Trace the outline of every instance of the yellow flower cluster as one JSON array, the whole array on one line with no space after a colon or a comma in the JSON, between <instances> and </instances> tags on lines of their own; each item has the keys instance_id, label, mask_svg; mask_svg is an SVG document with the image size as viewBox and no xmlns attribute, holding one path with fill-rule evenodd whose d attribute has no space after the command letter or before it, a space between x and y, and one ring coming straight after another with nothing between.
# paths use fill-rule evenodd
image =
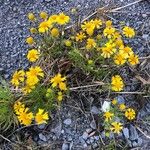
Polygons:
<instances>
[{"instance_id":1,"label":"yellow flower cluster","mask_svg":"<svg viewBox=\"0 0 150 150\"><path fill-rule=\"evenodd\" d=\"M61 13L57 15L51 15L48 19L48 15L45 13L43 11L41 15L40 13L41 18L42 18L45 20L39 24L38 30L40 33L44 33L50 31L48 30L52 28L54 24L63 25L67 24L70 20L70 17L66 15L63 13ZM52 35L57 37L59 35L59 31L56 27L55 29L52 29L51 32Z\"/></svg>"},{"instance_id":2,"label":"yellow flower cluster","mask_svg":"<svg viewBox=\"0 0 150 150\"><path fill-rule=\"evenodd\" d=\"M76 34L75 38L78 43L78 41L82 42L85 39L86 46L84 47L88 50L95 48L96 49L99 51L102 57L111 59L112 61L113 59L114 64L120 66L120 65L124 65L127 62L132 66L138 65L139 61L138 55L134 54L134 53L131 47L127 46L123 43L122 36L124 36L128 38L131 38L135 36L135 32L133 28L127 26L123 27L122 32L120 32L112 25L112 21L108 20L105 24L106 27L103 29L103 33L100 37L99 33L96 37L96 39L94 39L93 35L96 30L95 29L99 30L98 31L104 27L103 24L103 23L100 19L97 19L93 20L84 22L81 26L82 31L78 31L80 32ZM101 40L104 44L100 44Z\"/></svg>"},{"instance_id":3,"label":"yellow flower cluster","mask_svg":"<svg viewBox=\"0 0 150 150\"><path fill-rule=\"evenodd\" d=\"M16 102L15 102L14 106L14 110L16 114L18 119L21 124L26 126L31 125L31 124L34 118L36 120L34 121L38 124L48 123L47 122L48 118L49 120L48 113L49 112L44 112L44 110L43 109L39 109L37 113L36 112L35 117L32 112L29 112L29 108L27 107L19 101L18 101Z\"/></svg>"},{"instance_id":4,"label":"yellow flower cluster","mask_svg":"<svg viewBox=\"0 0 150 150\"><path fill-rule=\"evenodd\" d=\"M17 88L22 82L22 90L24 93L25 94L29 93L33 90L31 89L34 89L36 84L39 83L41 77L44 77L44 74L42 70L39 66L34 66L36 67L30 67L28 71L24 72L23 70L19 71L17 71L14 73L11 81L12 85L16 86Z\"/></svg>"},{"instance_id":5,"label":"yellow flower cluster","mask_svg":"<svg viewBox=\"0 0 150 150\"><path fill-rule=\"evenodd\" d=\"M104 126L106 123L106 131L109 132L111 131L115 133L119 134L123 128L123 124L119 122L114 121L116 120L116 116L117 117L119 118L120 116L123 117L123 116L129 120L131 121L131 120L135 119L136 114L134 110L135 109L129 108L128 109L124 103L119 103L117 99L113 99L112 102L112 103L111 107L109 111L104 112L103 116L104 118ZM108 127L109 125L109 129Z\"/></svg>"}]
</instances>

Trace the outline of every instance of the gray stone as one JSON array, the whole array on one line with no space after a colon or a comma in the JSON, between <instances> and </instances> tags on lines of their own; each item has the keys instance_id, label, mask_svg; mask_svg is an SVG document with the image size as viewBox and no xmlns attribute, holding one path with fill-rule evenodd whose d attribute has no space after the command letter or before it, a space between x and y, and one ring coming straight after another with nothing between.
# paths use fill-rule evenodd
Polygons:
<instances>
[{"instance_id":1,"label":"gray stone","mask_svg":"<svg viewBox=\"0 0 150 150\"><path fill-rule=\"evenodd\" d=\"M118 104L120 104L125 103L125 99L121 96L118 96L117 98L118 102Z\"/></svg>"},{"instance_id":2,"label":"gray stone","mask_svg":"<svg viewBox=\"0 0 150 150\"><path fill-rule=\"evenodd\" d=\"M94 139L97 141L99 141L100 137L98 136L94 136Z\"/></svg>"},{"instance_id":3,"label":"gray stone","mask_svg":"<svg viewBox=\"0 0 150 150\"><path fill-rule=\"evenodd\" d=\"M38 126L39 129L44 129L46 125L47 124L41 124L39 125Z\"/></svg>"},{"instance_id":4,"label":"gray stone","mask_svg":"<svg viewBox=\"0 0 150 150\"><path fill-rule=\"evenodd\" d=\"M137 140L138 144L138 146L141 146L143 142L142 138L138 138L138 142Z\"/></svg>"},{"instance_id":5,"label":"gray stone","mask_svg":"<svg viewBox=\"0 0 150 150\"><path fill-rule=\"evenodd\" d=\"M65 131L63 130L61 130L61 132L63 135Z\"/></svg>"},{"instance_id":6,"label":"gray stone","mask_svg":"<svg viewBox=\"0 0 150 150\"><path fill-rule=\"evenodd\" d=\"M98 144L96 143L95 142L92 146L94 150L95 149L98 148Z\"/></svg>"},{"instance_id":7,"label":"gray stone","mask_svg":"<svg viewBox=\"0 0 150 150\"><path fill-rule=\"evenodd\" d=\"M132 147L137 147L138 145L138 143L134 141L132 144Z\"/></svg>"},{"instance_id":8,"label":"gray stone","mask_svg":"<svg viewBox=\"0 0 150 150\"><path fill-rule=\"evenodd\" d=\"M45 0L45 2L50 2L52 0Z\"/></svg>"},{"instance_id":9,"label":"gray stone","mask_svg":"<svg viewBox=\"0 0 150 150\"><path fill-rule=\"evenodd\" d=\"M129 129L130 131L130 135L129 139L133 141L133 140L137 140L139 136L137 131L135 127L132 125L131 124Z\"/></svg>"},{"instance_id":10,"label":"gray stone","mask_svg":"<svg viewBox=\"0 0 150 150\"><path fill-rule=\"evenodd\" d=\"M86 142L87 144L91 144L91 142L89 138Z\"/></svg>"},{"instance_id":11,"label":"gray stone","mask_svg":"<svg viewBox=\"0 0 150 150\"><path fill-rule=\"evenodd\" d=\"M90 124L90 126L92 129L96 129L96 124L94 119Z\"/></svg>"},{"instance_id":12,"label":"gray stone","mask_svg":"<svg viewBox=\"0 0 150 150\"><path fill-rule=\"evenodd\" d=\"M45 142L47 141L47 140L46 136L41 133L39 135L39 139Z\"/></svg>"},{"instance_id":13,"label":"gray stone","mask_svg":"<svg viewBox=\"0 0 150 150\"><path fill-rule=\"evenodd\" d=\"M72 120L68 118L69 119L66 119L62 122L66 125L71 125L72 121Z\"/></svg>"},{"instance_id":14,"label":"gray stone","mask_svg":"<svg viewBox=\"0 0 150 150\"><path fill-rule=\"evenodd\" d=\"M83 139L86 140L87 140L87 139L89 136L87 132L84 132L82 136Z\"/></svg>"},{"instance_id":15,"label":"gray stone","mask_svg":"<svg viewBox=\"0 0 150 150\"><path fill-rule=\"evenodd\" d=\"M147 14L142 14L142 17L145 18L147 17Z\"/></svg>"},{"instance_id":16,"label":"gray stone","mask_svg":"<svg viewBox=\"0 0 150 150\"><path fill-rule=\"evenodd\" d=\"M123 133L126 139L130 138L129 137L129 129L127 128L123 128Z\"/></svg>"},{"instance_id":17,"label":"gray stone","mask_svg":"<svg viewBox=\"0 0 150 150\"><path fill-rule=\"evenodd\" d=\"M147 40L149 36L148 34L144 34L143 33L142 38Z\"/></svg>"},{"instance_id":18,"label":"gray stone","mask_svg":"<svg viewBox=\"0 0 150 150\"><path fill-rule=\"evenodd\" d=\"M83 146L85 148L87 148L88 146L85 142Z\"/></svg>"},{"instance_id":19,"label":"gray stone","mask_svg":"<svg viewBox=\"0 0 150 150\"><path fill-rule=\"evenodd\" d=\"M90 137L90 143L93 143L94 141L94 137Z\"/></svg>"},{"instance_id":20,"label":"gray stone","mask_svg":"<svg viewBox=\"0 0 150 150\"><path fill-rule=\"evenodd\" d=\"M85 130L87 131L85 132L89 133L94 129L89 128Z\"/></svg>"},{"instance_id":21,"label":"gray stone","mask_svg":"<svg viewBox=\"0 0 150 150\"><path fill-rule=\"evenodd\" d=\"M67 143L63 143L62 148L62 150L69 150L69 144Z\"/></svg>"},{"instance_id":22,"label":"gray stone","mask_svg":"<svg viewBox=\"0 0 150 150\"><path fill-rule=\"evenodd\" d=\"M55 128L51 129L51 132L55 133L55 134L57 137L58 139L61 134L62 129L62 125L60 123L58 124L57 124Z\"/></svg>"},{"instance_id":23,"label":"gray stone","mask_svg":"<svg viewBox=\"0 0 150 150\"><path fill-rule=\"evenodd\" d=\"M100 114L100 113L99 109L95 106L92 106L91 111L92 114Z\"/></svg>"}]
</instances>

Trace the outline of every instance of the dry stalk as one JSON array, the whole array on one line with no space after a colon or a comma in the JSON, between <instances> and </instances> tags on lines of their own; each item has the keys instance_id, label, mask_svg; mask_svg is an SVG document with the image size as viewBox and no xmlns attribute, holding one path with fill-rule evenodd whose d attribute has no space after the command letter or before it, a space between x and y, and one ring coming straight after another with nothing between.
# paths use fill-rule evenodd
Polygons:
<instances>
[{"instance_id":1,"label":"dry stalk","mask_svg":"<svg viewBox=\"0 0 150 150\"><path fill-rule=\"evenodd\" d=\"M135 126L139 132L140 131L146 138L150 139L150 135L148 135L142 131L142 129L137 126Z\"/></svg>"},{"instance_id":2,"label":"dry stalk","mask_svg":"<svg viewBox=\"0 0 150 150\"><path fill-rule=\"evenodd\" d=\"M143 1L144 0L137 0L137 1L127 4L127 5L116 8L109 11L107 12L115 12L122 9L136 4Z\"/></svg>"},{"instance_id":3,"label":"dry stalk","mask_svg":"<svg viewBox=\"0 0 150 150\"><path fill-rule=\"evenodd\" d=\"M80 89L94 87L104 85L106 84L104 82L100 82L96 84L82 86L74 87L70 88L71 92L72 91Z\"/></svg>"}]
</instances>

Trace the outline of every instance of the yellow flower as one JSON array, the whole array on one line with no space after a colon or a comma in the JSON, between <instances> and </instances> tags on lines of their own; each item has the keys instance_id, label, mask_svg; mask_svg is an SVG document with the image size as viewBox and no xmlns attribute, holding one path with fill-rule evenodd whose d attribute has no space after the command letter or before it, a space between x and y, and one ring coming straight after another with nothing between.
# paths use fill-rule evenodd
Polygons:
<instances>
[{"instance_id":1,"label":"yellow flower","mask_svg":"<svg viewBox=\"0 0 150 150\"><path fill-rule=\"evenodd\" d=\"M86 48L89 49L96 47L96 43L94 39L90 38L89 39L88 37L87 42Z\"/></svg>"},{"instance_id":2,"label":"yellow flower","mask_svg":"<svg viewBox=\"0 0 150 150\"><path fill-rule=\"evenodd\" d=\"M51 31L51 35L54 37L58 37L59 35L59 29L57 28L53 28Z\"/></svg>"},{"instance_id":3,"label":"yellow flower","mask_svg":"<svg viewBox=\"0 0 150 150\"><path fill-rule=\"evenodd\" d=\"M27 76L26 83L26 85L30 86L31 87L35 85L39 82L39 78L36 76ZM25 87L25 88L25 90L23 87L23 91L25 91L25 94L27 89L26 89L27 88L29 87Z\"/></svg>"},{"instance_id":4,"label":"yellow flower","mask_svg":"<svg viewBox=\"0 0 150 150\"><path fill-rule=\"evenodd\" d=\"M66 91L67 90L66 83L62 82L60 82L59 85L60 90L62 90Z\"/></svg>"},{"instance_id":5,"label":"yellow flower","mask_svg":"<svg viewBox=\"0 0 150 150\"><path fill-rule=\"evenodd\" d=\"M55 87L66 80L66 77L61 77L61 74L59 73L53 77L50 81L52 83L52 87Z\"/></svg>"},{"instance_id":6,"label":"yellow flower","mask_svg":"<svg viewBox=\"0 0 150 150\"><path fill-rule=\"evenodd\" d=\"M28 13L28 19L31 21L35 21L36 19L34 14L32 13Z\"/></svg>"},{"instance_id":7,"label":"yellow flower","mask_svg":"<svg viewBox=\"0 0 150 150\"><path fill-rule=\"evenodd\" d=\"M27 72L26 73L27 76L31 77L35 76L39 76L44 77L44 74L42 70L39 66L35 66L28 69L30 70Z\"/></svg>"},{"instance_id":8,"label":"yellow flower","mask_svg":"<svg viewBox=\"0 0 150 150\"><path fill-rule=\"evenodd\" d=\"M123 28L123 34L127 37L131 38L135 36L135 32L133 28L126 26Z\"/></svg>"},{"instance_id":9,"label":"yellow flower","mask_svg":"<svg viewBox=\"0 0 150 150\"><path fill-rule=\"evenodd\" d=\"M124 46L123 41L121 38L117 38L115 41L116 48L117 47L119 47Z\"/></svg>"},{"instance_id":10,"label":"yellow flower","mask_svg":"<svg viewBox=\"0 0 150 150\"><path fill-rule=\"evenodd\" d=\"M27 77L26 84L31 86L37 84L39 81L38 77L44 77L44 74L42 70L39 66L37 66L29 68L29 71L26 72Z\"/></svg>"},{"instance_id":11,"label":"yellow flower","mask_svg":"<svg viewBox=\"0 0 150 150\"><path fill-rule=\"evenodd\" d=\"M134 110L135 109L129 108L125 111L125 117L129 120L133 120L134 119L136 114Z\"/></svg>"},{"instance_id":12,"label":"yellow flower","mask_svg":"<svg viewBox=\"0 0 150 150\"><path fill-rule=\"evenodd\" d=\"M31 29L30 27L30 33L34 34L37 33L37 29L32 27Z\"/></svg>"},{"instance_id":13,"label":"yellow flower","mask_svg":"<svg viewBox=\"0 0 150 150\"><path fill-rule=\"evenodd\" d=\"M100 40L102 37L99 33L96 37L97 40Z\"/></svg>"},{"instance_id":14,"label":"yellow flower","mask_svg":"<svg viewBox=\"0 0 150 150\"><path fill-rule=\"evenodd\" d=\"M39 50L33 49L29 51L28 52L27 57L30 62L35 62L39 57L40 53L37 51Z\"/></svg>"},{"instance_id":15,"label":"yellow flower","mask_svg":"<svg viewBox=\"0 0 150 150\"><path fill-rule=\"evenodd\" d=\"M105 120L107 122L111 120L114 115L114 114L108 111L107 110L104 114Z\"/></svg>"},{"instance_id":16,"label":"yellow flower","mask_svg":"<svg viewBox=\"0 0 150 150\"><path fill-rule=\"evenodd\" d=\"M93 19L95 20L91 20L91 21L98 30L102 24L102 21L99 19Z\"/></svg>"},{"instance_id":17,"label":"yellow flower","mask_svg":"<svg viewBox=\"0 0 150 150\"><path fill-rule=\"evenodd\" d=\"M35 88L34 84L32 85L26 84L28 85L25 85L22 89L22 90L25 95L31 92L33 92L31 91ZM29 82L29 81L28 80L28 82ZM30 83L31 83L31 82L30 81Z\"/></svg>"},{"instance_id":18,"label":"yellow flower","mask_svg":"<svg viewBox=\"0 0 150 150\"><path fill-rule=\"evenodd\" d=\"M116 65L123 65L126 61L126 57L124 56L127 56L123 53L117 53L114 57L114 61Z\"/></svg>"},{"instance_id":19,"label":"yellow flower","mask_svg":"<svg viewBox=\"0 0 150 150\"><path fill-rule=\"evenodd\" d=\"M52 23L49 21L44 21L39 24L39 29L37 30L41 33L44 33L48 31L50 27L51 28L52 27Z\"/></svg>"},{"instance_id":20,"label":"yellow flower","mask_svg":"<svg viewBox=\"0 0 150 150\"><path fill-rule=\"evenodd\" d=\"M113 105L116 105L118 101L115 99L113 99L112 102Z\"/></svg>"},{"instance_id":21,"label":"yellow flower","mask_svg":"<svg viewBox=\"0 0 150 150\"><path fill-rule=\"evenodd\" d=\"M81 41L81 43L83 39L86 38L85 32L84 34L81 30L78 34L77 32L76 39L76 41Z\"/></svg>"},{"instance_id":22,"label":"yellow flower","mask_svg":"<svg viewBox=\"0 0 150 150\"><path fill-rule=\"evenodd\" d=\"M124 105L123 103L119 105L119 109L122 111L125 110L126 107L125 104Z\"/></svg>"},{"instance_id":23,"label":"yellow flower","mask_svg":"<svg viewBox=\"0 0 150 150\"><path fill-rule=\"evenodd\" d=\"M40 14L40 18L45 19L47 19L48 15L46 12L41 12Z\"/></svg>"},{"instance_id":24,"label":"yellow flower","mask_svg":"<svg viewBox=\"0 0 150 150\"><path fill-rule=\"evenodd\" d=\"M103 32L104 36L106 36L108 38L112 38L113 37L115 32L115 28L111 27L106 27Z\"/></svg>"},{"instance_id":25,"label":"yellow flower","mask_svg":"<svg viewBox=\"0 0 150 150\"><path fill-rule=\"evenodd\" d=\"M57 100L60 102L62 101L63 97L62 92L58 92Z\"/></svg>"},{"instance_id":26,"label":"yellow flower","mask_svg":"<svg viewBox=\"0 0 150 150\"><path fill-rule=\"evenodd\" d=\"M31 124L32 122L32 120L34 117L32 112L28 112L29 110L29 108L21 108L19 111L19 112L18 116L17 116L20 123L27 126Z\"/></svg>"},{"instance_id":27,"label":"yellow flower","mask_svg":"<svg viewBox=\"0 0 150 150\"><path fill-rule=\"evenodd\" d=\"M139 60L138 55L137 55L131 54L133 55L130 55L128 59L129 63L133 66L138 64L139 62Z\"/></svg>"},{"instance_id":28,"label":"yellow flower","mask_svg":"<svg viewBox=\"0 0 150 150\"><path fill-rule=\"evenodd\" d=\"M113 21L109 20L107 21L106 22L106 27L111 27L112 26L112 22Z\"/></svg>"},{"instance_id":29,"label":"yellow flower","mask_svg":"<svg viewBox=\"0 0 150 150\"><path fill-rule=\"evenodd\" d=\"M85 32L86 30L86 32L89 36L93 35L94 30L95 28L95 24L94 26L93 22L84 22L81 26L81 27Z\"/></svg>"},{"instance_id":30,"label":"yellow flower","mask_svg":"<svg viewBox=\"0 0 150 150\"><path fill-rule=\"evenodd\" d=\"M57 17L57 23L61 25L67 24L70 20L70 17L64 14L65 13L60 13Z\"/></svg>"},{"instance_id":31,"label":"yellow flower","mask_svg":"<svg viewBox=\"0 0 150 150\"><path fill-rule=\"evenodd\" d=\"M122 123L117 122L113 122L111 125L113 126L110 128L112 132L113 131L115 133L119 134L123 128Z\"/></svg>"},{"instance_id":32,"label":"yellow flower","mask_svg":"<svg viewBox=\"0 0 150 150\"><path fill-rule=\"evenodd\" d=\"M67 47L70 47L72 43L71 42L70 40L65 40L65 42L64 42Z\"/></svg>"},{"instance_id":33,"label":"yellow flower","mask_svg":"<svg viewBox=\"0 0 150 150\"><path fill-rule=\"evenodd\" d=\"M49 21L52 23L56 23L57 21L57 19L58 15L51 15L48 20Z\"/></svg>"},{"instance_id":34,"label":"yellow flower","mask_svg":"<svg viewBox=\"0 0 150 150\"><path fill-rule=\"evenodd\" d=\"M127 58L131 55L133 54L132 48L128 46L124 47L123 44L121 47L120 45L119 52L119 53L124 55L125 58Z\"/></svg>"},{"instance_id":35,"label":"yellow flower","mask_svg":"<svg viewBox=\"0 0 150 150\"><path fill-rule=\"evenodd\" d=\"M121 38L121 36L119 32L115 31L115 32L113 36L114 40L115 39Z\"/></svg>"},{"instance_id":36,"label":"yellow flower","mask_svg":"<svg viewBox=\"0 0 150 150\"><path fill-rule=\"evenodd\" d=\"M18 101L16 102L15 102L14 106L14 110L16 114L19 114L19 110L22 108L23 110L25 107L26 106L19 101Z\"/></svg>"},{"instance_id":37,"label":"yellow flower","mask_svg":"<svg viewBox=\"0 0 150 150\"><path fill-rule=\"evenodd\" d=\"M111 84L112 87L111 87L113 91L117 91L115 92L123 90L124 84L122 78L118 75L116 75L112 77Z\"/></svg>"},{"instance_id":38,"label":"yellow flower","mask_svg":"<svg viewBox=\"0 0 150 150\"><path fill-rule=\"evenodd\" d=\"M34 41L33 37L29 37L26 39L26 43L30 45L31 45L35 42Z\"/></svg>"},{"instance_id":39,"label":"yellow flower","mask_svg":"<svg viewBox=\"0 0 150 150\"><path fill-rule=\"evenodd\" d=\"M23 82L24 80L25 72L22 70L18 71L15 71L15 74L14 72L13 76L11 80L11 83L15 86L19 86L20 82Z\"/></svg>"},{"instance_id":40,"label":"yellow flower","mask_svg":"<svg viewBox=\"0 0 150 150\"><path fill-rule=\"evenodd\" d=\"M48 113L49 112L44 112L44 110L43 109L39 109L35 116L35 120L37 124L40 124L47 123L48 118L49 120Z\"/></svg>"},{"instance_id":41,"label":"yellow flower","mask_svg":"<svg viewBox=\"0 0 150 150\"><path fill-rule=\"evenodd\" d=\"M116 52L115 46L116 45L111 42L109 42L105 44L105 47L102 47L101 51L102 49L102 53L101 56L103 56L105 58L110 58L110 56Z\"/></svg>"}]
</instances>

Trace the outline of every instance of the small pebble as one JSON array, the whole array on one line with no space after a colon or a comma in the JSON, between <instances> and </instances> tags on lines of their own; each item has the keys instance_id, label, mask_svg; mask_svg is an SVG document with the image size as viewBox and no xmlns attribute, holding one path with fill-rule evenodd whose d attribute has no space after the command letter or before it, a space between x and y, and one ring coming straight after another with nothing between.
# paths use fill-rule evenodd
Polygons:
<instances>
[{"instance_id":1,"label":"small pebble","mask_svg":"<svg viewBox=\"0 0 150 150\"><path fill-rule=\"evenodd\" d=\"M71 125L72 121L71 119L65 119L63 123L66 125Z\"/></svg>"}]
</instances>

